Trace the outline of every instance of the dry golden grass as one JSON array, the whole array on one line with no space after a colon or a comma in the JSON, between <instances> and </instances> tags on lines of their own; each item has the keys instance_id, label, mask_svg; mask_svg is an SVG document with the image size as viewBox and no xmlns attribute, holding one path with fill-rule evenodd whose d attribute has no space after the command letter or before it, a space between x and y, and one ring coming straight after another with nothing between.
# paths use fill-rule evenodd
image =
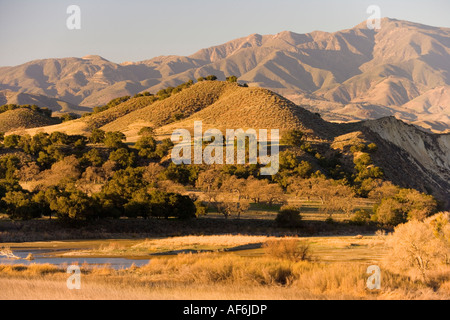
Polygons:
<instances>
[{"instance_id":1,"label":"dry golden grass","mask_svg":"<svg viewBox=\"0 0 450 320\"><path fill-rule=\"evenodd\" d=\"M186 120L176 124L182 127L193 128L193 121L203 121L204 129L217 128L223 130L229 128L279 129L282 130L301 129L307 132L312 132L317 119L311 114L282 97L268 90L259 88L244 88L236 87L220 97L220 99L213 104L196 113Z\"/></svg>"},{"instance_id":2,"label":"dry golden grass","mask_svg":"<svg viewBox=\"0 0 450 320\"><path fill-rule=\"evenodd\" d=\"M269 90L260 88L244 88L232 83L217 81L203 81L164 100L153 102L153 97L145 97L133 98L117 106L103 112L54 126L46 126L42 123L40 128L25 131L31 135L41 131L49 133L59 131L69 134L86 134L94 127L109 131L123 131L131 142L135 141L140 128L147 126L155 127L158 136L165 135L179 128L193 129L193 122L201 119L204 123L204 129L214 128L223 129L227 128L278 129L282 131L297 129L324 138L332 137L338 129L334 124L325 122L321 118L275 93ZM176 121L175 117L180 117L185 120Z\"/></svg>"},{"instance_id":3,"label":"dry golden grass","mask_svg":"<svg viewBox=\"0 0 450 320\"><path fill-rule=\"evenodd\" d=\"M4 112L0 114L0 132L7 132L22 129L33 128L51 125L57 123L57 120L45 116L36 111L24 108L18 108L20 109L11 110Z\"/></svg>"},{"instance_id":4,"label":"dry golden grass","mask_svg":"<svg viewBox=\"0 0 450 320\"><path fill-rule=\"evenodd\" d=\"M297 239L299 238L276 238L261 236L248 236L218 235L165 238L141 241L117 241L100 247L97 252L121 252L128 255L133 252L187 248L224 247L234 247L246 244L266 243L265 248L259 249L258 254L243 254L239 252L214 252L157 257L151 259L148 265L140 267L133 266L127 269L115 270L106 265L98 267L85 264L81 265L82 273L82 290L69 291L66 287L66 281L69 275L65 273L65 266L58 267L51 265L0 265L0 299L177 299L196 300L211 299L224 300L243 299L247 300L258 299L393 299L450 299L450 267L444 266L430 274L431 281L424 281L407 273L403 273L389 265L381 257L386 255L385 247L386 237L381 235L374 237L359 236ZM382 269L381 290L370 291L366 288L367 268L374 263ZM304 248L311 249L314 260L301 261L296 254Z\"/></svg>"},{"instance_id":5,"label":"dry golden grass","mask_svg":"<svg viewBox=\"0 0 450 320\"><path fill-rule=\"evenodd\" d=\"M211 236L199 236L177 237L153 240L146 240L143 242L134 246L134 247L139 248L146 248L148 249L158 247L187 247L196 246L221 247L226 248L248 244L262 243L266 241L272 237L265 236L259 236L237 235L213 235Z\"/></svg>"},{"instance_id":6,"label":"dry golden grass","mask_svg":"<svg viewBox=\"0 0 450 320\"><path fill-rule=\"evenodd\" d=\"M50 274L54 274L62 271L57 266L49 264L33 264L29 266L19 265L0 265L0 273L2 277L9 276L16 276L27 277L41 275Z\"/></svg>"},{"instance_id":7,"label":"dry golden grass","mask_svg":"<svg viewBox=\"0 0 450 320\"><path fill-rule=\"evenodd\" d=\"M405 276L383 271L382 278L382 289L378 291L366 290L367 264L294 262L266 257L251 258L228 254L229 255L207 253L198 255L182 255L168 259L154 259L147 265L139 268L135 267L118 271L106 268L83 268L81 290L70 291L66 287L67 274L62 270L52 266L2 266L0 270L0 299L181 299L194 300L213 299L222 300L245 299L281 299L285 300L294 299L450 299L449 281L442 282L439 286L432 288Z\"/></svg>"},{"instance_id":8,"label":"dry golden grass","mask_svg":"<svg viewBox=\"0 0 450 320\"><path fill-rule=\"evenodd\" d=\"M282 239L280 240L270 240L266 242L263 246L265 250L267 255L277 258L285 259L293 261L308 261L312 259L311 253L310 246L308 242L303 240L301 242L297 239Z\"/></svg>"},{"instance_id":9,"label":"dry golden grass","mask_svg":"<svg viewBox=\"0 0 450 320\"><path fill-rule=\"evenodd\" d=\"M37 122L38 124L30 127L26 130L21 130L24 132L13 132L16 133L26 133L32 135L34 135L40 132L45 132L50 134L57 131L72 135L87 135L94 128L98 128L123 116L131 112L139 109L151 104L151 98L147 97L140 97L138 98L133 98L119 105L100 113L55 125L51 125L51 123L43 123ZM17 127L23 128L24 126Z\"/></svg>"},{"instance_id":10,"label":"dry golden grass","mask_svg":"<svg viewBox=\"0 0 450 320\"><path fill-rule=\"evenodd\" d=\"M204 81L189 88L162 101L159 101L120 117L101 128L107 131L123 131L129 136L134 136L140 127L147 126L158 128L157 134L166 134L171 132L175 129L184 128L193 129L193 121L200 120L204 122L204 129L215 128L221 129L228 128L280 129L282 131L294 129L301 129L308 132L327 137L335 128L334 124L327 123L318 117L279 95L269 90L258 88L244 88L232 83L216 81ZM183 120L174 122L174 115L182 115Z\"/></svg>"},{"instance_id":11,"label":"dry golden grass","mask_svg":"<svg viewBox=\"0 0 450 320\"><path fill-rule=\"evenodd\" d=\"M142 97L132 98L116 106L102 112L85 117L84 119L88 124L90 128L99 128L106 125L111 122L116 120L134 111L141 109L150 105L153 103L153 97L146 97Z\"/></svg>"},{"instance_id":12,"label":"dry golden grass","mask_svg":"<svg viewBox=\"0 0 450 320\"><path fill-rule=\"evenodd\" d=\"M174 95L164 100L156 102L146 107L130 113L106 125L102 129L109 131L126 131L129 126L143 121L153 127L159 127L172 121L172 117L177 114L182 114L186 117L212 104L216 101L226 92L230 90L234 90L238 86L232 84L216 81L206 81L197 84Z\"/></svg>"},{"instance_id":13,"label":"dry golden grass","mask_svg":"<svg viewBox=\"0 0 450 320\"><path fill-rule=\"evenodd\" d=\"M228 285L187 285L180 284L176 285L155 284L146 286L132 283L126 286L120 283L111 283L109 284L90 281L83 282L81 290L68 290L64 278L58 279L49 279L37 278L35 279L1 279L0 284L0 299L5 300L14 300L18 299L23 300L285 300L308 299L318 299L322 298L306 292L301 293L295 288L273 287L249 287L243 286L230 288ZM339 299L348 298L344 295L338 295L333 298Z\"/></svg>"},{"instance_id":14,"label":"dry golden grass","mask_svg":"<svg viewBox=\"0 0 450 320\"><path fill-rule=\"evenodd\" d=\"M343 149L347 146L351 146L356 145L363 143L367 143L367 138L366 140L362 132L358 131L351 133L336 137L333 142L331 146L334 149L338 149L345 150Z\"/></svg>"},{"instance_id":15,"label":"dry golden grass","mask_svg":"<svg viewBox=\"0 0 450 320\"><path fill-rule=\"evenodd\" d=\"M281 238L264 236L232 235L214 235L210 236L191 236L162 238L142 240L103 240L60 244L56 242L48 242L49 247L56 246L62 250L67 249L67 253L59 252L57 256L72 257L94 256L99 257L147 257L151 254L190 250L195 251L212 251L221 252L225 250L234 248L236 253L245 256L261 256L268 253L262 248L258 249L261 245L273 241L279 241ZM298 244L302 242L308 243L314 259L326 262L358 262L377 263L381 261L386 254L385 239L371 236L363 237L345 236L347 237L311 237L307 238L287 237L282 239L292 240ZM18 246L22 248L28 248L33 243L25 244ZM87 250L83 248L93 248ZM13 243L8 245L15 246Z\"/></svg>"},{"instance_id":16,"label":"dry golden grass","mask_svg":"<svg viewBox=\"0 0 450 320\"><path fill-rule=\"evenodd\" d=\"M174 237L158 239L148 239L138 242L134 241L129 244L122 242L111 241L107 243L102 243L96 248L90 250L72 251L68 252L65 256L145 256L151 253L162 253L175 250L181 251L184 250L202 250L221 251L241 246L257 244L261 245L269 241L278 241L279 239L275 237L263 236L235 235L213 235L209 236L192 236ZM297 243L299 239L292 237L286 237L287 240L291 239Z\"/></svg>"},{"instance_id":17,"label":"dry golden grass","mask_svg":"<svg viewBox=\"0 0 450 320\"><path fill-rule=\"evenodd\" d=\"M59 124L39 127L18 131L10 132L17 134L28 134L32 136L36 135L37 133L44 132L50 134L54 132L62 132L71 135L84 135L90 132L88 125L83 119L78 119Z\"/></svg>"}]
</instances>

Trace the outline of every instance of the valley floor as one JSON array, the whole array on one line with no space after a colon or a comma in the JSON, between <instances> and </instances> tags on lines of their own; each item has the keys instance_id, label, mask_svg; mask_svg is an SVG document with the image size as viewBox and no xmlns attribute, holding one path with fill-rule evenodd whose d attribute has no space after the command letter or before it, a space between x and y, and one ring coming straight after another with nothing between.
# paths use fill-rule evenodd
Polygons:
<instances>
[{"instance_id":1,"label":"valley floor","mask_svg":"<svg viewBox=\"0 0 450 320\"><path fill-rule=\"evenodd\" d=\"M435 290L400 276L384 273L382 290L369 291L365 286L366 277L364 265L341 265L327 266L312 264L303 267L303 272L295 275L291 283L278 283L275 277L271 283L259 283L254 279L253 283L241 278L242 282L231 279L226 281L199 279L195 281L178 281L162 280L156 275L144 275L137 271L124 271L120 273L107 269L94 271L90 274L83 274L81 290L70 290L66 288L67 275L63 272L44 274L34 273L32 269L28 275L26 271L19 271L14 275L0 274L0 299L5 300L160 300L330 300L399 300L408 299L429 300L450 299L450 286L448 282L440 288ZM277 274L271 276L279 276L278 280L283 280L283 275ZM302 268L297 265L292 268Z\"/></svg>"},{"instance_id":2,"label":"valley floor","mask_svg":"<svg viewBox=\"0 0 450 320\"><path fill-rule=\"evenodd\" d=\"M450 299L450 279L444 277L432 287L416 279L396 272L383 262L386 253L383 236L288 238L283 240L295 239L310 244L308 260L291 259L290 255L276 256L264 247L250 248L228 252L223 249L240 247L244 245L267 243L275 238L258 236L221 235L217 236L194 236L139 240L122 240L67 242L49 242L10 244L11 248L23 250L27 248L54 248L58 250L55 255L75 257L81 263L88 255L128 257L145 254L150 260L148 264L115 270L107 265L96 266L80 263L81 273L81 290L69 290L66 285L68 277L65 267L46 264L16 265L0 265L0 299L80 299L93 300L102 299L197 300L271 300L340 299ZM367 290L367 267L376 264L382 269L382 290ZM180 248L195 251L208 249L213 252L154 256L149 254L161 253Z\"/></svg>"}]
</instances>

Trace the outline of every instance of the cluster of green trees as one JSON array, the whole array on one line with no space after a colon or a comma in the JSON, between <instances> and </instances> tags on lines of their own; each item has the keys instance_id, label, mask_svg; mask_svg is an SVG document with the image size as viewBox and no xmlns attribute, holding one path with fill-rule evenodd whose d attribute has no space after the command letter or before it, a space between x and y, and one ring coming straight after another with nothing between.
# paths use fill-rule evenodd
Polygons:
<instances>
[{"instance_id":1,"label":"cluster of green trees","mask_svg":"<svg viewBox=\"0 0 450 320\"><path fill-rule=\"evenodd\" d=\"M51 134L43 133L39 133L32 137L29 135L18 135L14 134L4 137L2 147L9 149L17 149L23 151L24 153L34 157L37 164L42 168L49 168L54 163L62 159L66 156L72 154L81 154L85 147L88 141L86 137L79 135L70 136L60 132L55 132Z\"/></svg>"},{"instance_id":2,"label":"cluster of green trees","mask_svg":"<svg viewBox=\"0 0 450 320\"><path fill-rule=\"evenodd\" d=\"M403 189L385 181L383 170L375 165L371 156L376 153L378 149L376 145L372 143L367 144L359 143L348 148L350 152L347 156L353 158L354 168L342 163L343 154L335 150L319 150L319 146L313 146L305 140L305 134L298 130L293 130L284 134L281 141L284 149L280 154L280 171L272 177L259 177L260 169L258 165L237 166L233 165L223 165L215 169L207 171L209 178L205 177L205 170L190 166L171 166L166 177L179 183L194 185L193 181L197 180L195 186L200 187L213 202L217 202L217 194L224 193L223 185L235 184L231 189L238 193L240 198L257 202L263 198L274 199L269 194L274 195L275 198L282 199L273 187L277 186L284 192L307 200L316 199L321 201L322 207L321 211L328 214L331 219L333 213L339 212L344 214L354 222L360 224L375 222L387 226L392 226L411 220L422 220L437 212L438 206L436 201L432 196L410 189ZM369 198L376 203L372 211L361 210L357 205L360 198ZM280 213L280 221L292 221L288 216L296 217L290 208ZM294 223L288 223L280 222L279 225L294 225ZM254 196L249 189L253 190L260 196Z\"/></svg>"},{"instance_id":3,"label":"cluster of green trees","mask_svg":"<svg viewBox=\"0 0 450 320\"><path fill-rule=\"evenodd\" d=\"M358 157L354 159L356 173L353 175L353 179L356 191L358 195L363 197L367 197L372 190L373 182L384 177L384 173L382 168L378 167L373 164L371 156L367 153L364 153Z\"/></svg>"},{"instance_id":4,"label":"cluster of green trees","mask_svg":"<svg viewBox=\"0 0 450 320\"><path fill-rule=\"evenodd\" d=\"M394 226L412 220L422 221L438 211L438 204L434 197L412 189L404 189L384 181L384 173L382 169L374 164L372 157L379 149L375 143L358 143L350 146L349 151L353 158L354 168L350 170L343 165L341 159L343 153L332 150L324 150L320 152L304 139L305 135L300 130L293 130L284 134L280 143L288 148L280 154L280 172L272 178L283 187L283 189L302 196L320 198L324 206L324 210L332 212L341 211L349 214L354 222L360 224L370 223L372 221L387 226ZM370 198L376 201L372 212L360 210L353 204L355 198ZM307 155L315 161L298 160L302 158L307 158ZM303 152L303 156L297 156Z\"/></svg>"},{"instance_id":5,"label":"cluster of green trees","mask_svg":"<svg viewBox=\"0 0 450 320\"><path fill-rule=\"evenodd\" d=\"M438 204L433 196L424 194L414 189L401 189L399 188L396 194L383 198L379 204L375 204L373 220L377 221L384 225L395 226L412 220L423 221L437 212Z\"/></svg>"},{"instance_id":6,"label":"cluster of green trees","mask_svg":"<svg viewBox=\"0 0 450 320\"><path fill-rule=\"evenodd\" d=\"M295 207L288 207L284 206L286 207L282 207L277 215L275 222L276 222L277 226L282 227L292 228L293 227L297 227L301 226L301 222L302 218L301 213L299 209Z\"/></svg>"},{"instance_id":7,"label":"cluster of green trees","mask_svg":"<svg viewBox=\"0 0 450 320\"><path fill-rule=\"evenodd\" d=\"M81 117L77 114L73 113L66 113L64 114L63 114L59 117L61 121L61 122L65 122L73 120L80 118Z\"/></svg>"},{"instance_id":8,"label":"cluster of green trees","mask_svg":"<svg viewBox=\"0 0 450 320\"><path fill-rule=\"evenodd\" d=\"M122 96L124 97L119 97L112 100L104 106L94 107L92 113L86 113L83 115L84 117L99 113L107 110L114 107L131 99L131 97L129 96Z\"/></svg>"},{"instance_id":9,"label":"cluster of green trees","mask_svg":"<svg viewBox=\"0 0 450 320\"><path fill-rule=\"evenodd\" d=\"M281 143L282 144L293 147L297 146L299 147L303 145L303 143L304 133L300 130L292 130L287 132L282 136Z\"/></svg>"},{"instance_id":10,"label":"cluster of green trees","mask_svg":"<svg viewBox=\"0 0 450 320\"><path fill-rule=\"evenodd\" d=\"M209 76L204 77L200 77L196 80L199 82L206 81L216 81L218 79L217 76L213 75L209 75Z\"/></svg>"},{"instance_id":11,"label":"cluster of green trees","mask_svg":"<svg viewBox=\"0 0 450 320\"><path fill-rule=\"evenodd\" d=\"M190 80L176 87L169 87L165 89L161 89L161 90L157 92L156 96L161 100L168 98L174 94L181 92L181 91L190 87L194 84L194 80Z\"/></svg>"},{"instance_id":12,"label":"cluster of green trees","mask_svg":"<svg viewBox=\"0 0 450 320\"><path fill-rule=\"evenodd\" d=\"M147 92L138 93L133 96L133 98L148 97L153 96L150 92L146 91Z\"/></svg>"},{"instance_id":13,"label":"cluster of green trees","mask_svg":"<svg viewBox=\"0 0 450 320\"><path fill-rule=\"evenodd\" d=\"M226 81L232 83L236 83L241 87L248 87L248 84L244 83L245 84L238 83L238 77L234 75L226 77ZM206 81L214 81L218 80L217 76L214 75L210 75L206 77L200 77L196 80L199 82Z\"/></svg>"},{"instance_id":14,"label":"cluster of green trees","mask_svg":"<svg viewBox=\"0 0 450 320\"><path fill-rule=\"evenodd\" d=\"M28 135L9 135L4 138L2 148L14 150L23 156L11 155L0 157L0 205L12 219L31 219L43 216L55 216L64 221L95 219L109 217L168 217L187 218L194 217L196 213L196 206L191 198L175 193L154 189L155 179L143 178L146 166L157 163L160 159L168 154L173 145L169 138L159 143L151 135L151 127L141 131L142 135L133 149L124 144L125 136L119 132L105 132L96 128L89 139L83 136L69 135L59 132L50 134L40 133L32 137ZM91 179L103 181L100 192L85 192L79 187ZM32 192L22 189L18 181L37 180L42 176L41 182L44 186L35 188ZM170 167L160 173L182 182L182 169ZM50 181L58 176L56 185Z\"/></svg>"},{"instance_id":15,"label":"cluster of green trees","mask_svg":"<svg viewBox=\"0 0 450 320\"><path fill-rule=\"evenodd\" d=\"M186 219L196 217L196 206L191 198L183 195L156 190L148 192L145 183L135 183L129 180L137 176L129 167L126 172L118 171L101 192L91 196L79 190L73 185L68 185L64 187L53 187L35 192L29 192L20 188L17 184L11 185L4 181L0 183L1 191L5 194L2 198L2 205L11 219L26 220L46 216L51 218L56 217L63 222L94 220L102 218L111 218L128 217L133 218L140 217L147 218L154 217L167 219L171 217ZM114 191L115 186L120 187Z\"/></svg>"},{"instance_id":16,"label":"cluster of green trees","mask_svg":"<svg viewBox=\"0 0 450 320\"><path fill-rule=\"evenodd\" d=\"M343 212L359 224L374 221L384 225L396 225L412 219L422 220L436 212L437 204L434 198L414 190L402 189L383 181L383 172L373 164L372 155L378 150L375 144L359 144L351 147L348 156L353 156L354 168L344 166L336 150L326 150L307 142L303 132L296 130L287 133L282 137L283 150L280 155L280 172L272 177L260 177L260 165L225 165L212 167L200 165L174 165L168 156L173 146L171 140L156 141L152 127L145 127L140 130L138 140L132 147L125 143L125 135L120 132L106 132L100 129L93 129L90 136L69 135L59 132L31 135L0 135L1 145L7 155L0 158L0 205L12 219L30 219L43 216L56 217L64 221L127 217L189 218L207 213L207 206L196 198L182 195L180 189L199 189L209 199L208 204L214 206L227 217L232 213L239 215L249 208L250 202L264 202L268 205L285 204L285 193L302 198L321 200L325 213ZM281 226L298 224L301 218L295 208L283 208L277 223ZM355 198L373 198L377 204L371 213L357 209ZM33 184L33 188L22 189L19 181Z\"/></svg>"},{"instance_id":17,"label":"cluster of green trees","mask_svg":"<svg viewBox=\"0 0 450 320\"><path fill-rule=\"evenodd\" d=\"M238 79L237 77L233 75L233 76L226 77L226 81L232 83L237 83Z\"/></svg>"}]
</instances>

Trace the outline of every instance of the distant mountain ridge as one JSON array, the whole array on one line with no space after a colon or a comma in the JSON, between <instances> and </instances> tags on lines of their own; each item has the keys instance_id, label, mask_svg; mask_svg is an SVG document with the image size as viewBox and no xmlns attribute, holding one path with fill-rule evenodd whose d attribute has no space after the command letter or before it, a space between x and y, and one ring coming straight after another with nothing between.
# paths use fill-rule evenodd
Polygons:
<instances>
[{"instance_id":1,"label":"distant mountain ridge","mask_svg":"<svg viewBox=\"0 0 450 320\"><path fill-rule=\"evenodd\" d=\"M35 94L30 94L18 92L14 92L9 90L0 91L0 105L10 104L23 105L37 105L40 107L46 107L53 111L54 115L69 113L82 114L91 110L91 108L85 107L80 107L56 98L51 98L47 96L43 95Z\"/></svg>"},{"instance_id":2,"label":"distant mountain ridge","mask_svg":"<svg viewBox=\"0 0 450 320\"><path fill-rule=\"evenodd\" d=\"M234 75L251 86L263 87L278 93L310 110L321 113L327 121L351 121L392 116L434 131L444 132L450 129L450 29L432 27L410 22L384 18L379 31L370 30L362 23L350 29L332 33L317 31L306 34L298 34L286 31L275 35L252 35L199 51L189 57L165 56L139 62L116 64L97 56L88 56L81 58L50 59L33 61L19 66L0 68L0 90L5 89L33 94L39 94L64 100L73 104L91 107L104 104L115 97L134 94L143 91L155 92L162 88L178 85L188 80L212 74L224 80L226 76Z\"/></svg>"}]
</instances>

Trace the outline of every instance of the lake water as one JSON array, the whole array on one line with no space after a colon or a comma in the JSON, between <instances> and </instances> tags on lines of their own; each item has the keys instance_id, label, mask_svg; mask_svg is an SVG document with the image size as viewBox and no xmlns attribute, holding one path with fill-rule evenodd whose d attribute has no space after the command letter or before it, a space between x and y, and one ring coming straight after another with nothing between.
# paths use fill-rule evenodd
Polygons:
<instances>
[{"instance_id":1,"label":"lake water","mask_svg":"<svg viewBox=\"0 0 450 320\"><path fill-rule=\"evenodd\" d=\"M86 263L93 266L96 265L102 266L107 265L111 268L118 270L131 267L133 264L139 267L148 264L150 260L143 259L145 260L118 258L91 258L79 257L75 258L57 257L49 257L44 255L55 251L43 250L14 250L15 255L22 259L8 259L4 257L0 257L0 264L9 265L20 265L43 264L52 264L58 266L71 265L76 264L80 265ZM24 260L30 253L34 256L35 260L32 261Z\"/></svg>"}]
</instances>

